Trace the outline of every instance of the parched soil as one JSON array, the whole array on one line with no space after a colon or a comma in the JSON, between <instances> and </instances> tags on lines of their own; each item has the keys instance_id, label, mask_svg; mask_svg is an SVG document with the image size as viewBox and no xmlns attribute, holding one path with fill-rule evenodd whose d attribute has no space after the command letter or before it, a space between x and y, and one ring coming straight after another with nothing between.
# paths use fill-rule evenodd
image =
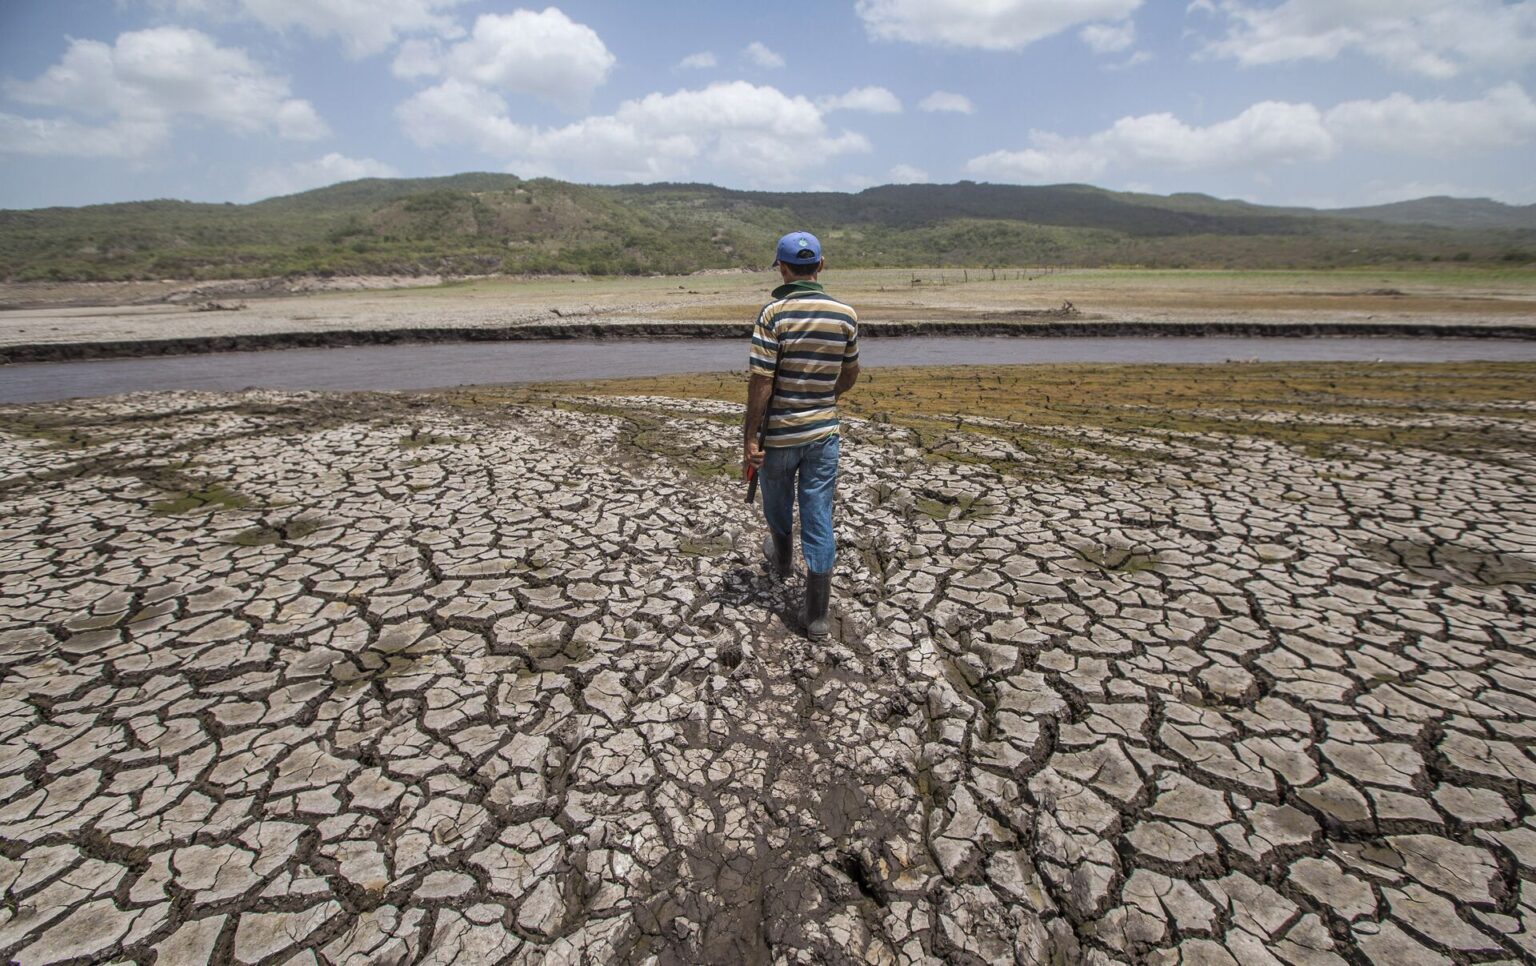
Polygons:
<instances>
[{"instance_id":1,"label":"parched soil","mask_svg":"<svg viewBox=\"0 0 1536 966\"><path fill-rule=\"evenodd\" d=\"M737 479L741 377L696 381L688 399L659 379L602 386L481 388L432 394L158 393L0 410L0 959L32 962L705 963L1297 963L1526 961L1536 954L1536 515L1536 365L1532 366L1046 367L880 372L849 395L839 500L833 640L813 645L801 635L802 576L772 577L760 557L761 522Z\"/></svg>"}]
</instances>

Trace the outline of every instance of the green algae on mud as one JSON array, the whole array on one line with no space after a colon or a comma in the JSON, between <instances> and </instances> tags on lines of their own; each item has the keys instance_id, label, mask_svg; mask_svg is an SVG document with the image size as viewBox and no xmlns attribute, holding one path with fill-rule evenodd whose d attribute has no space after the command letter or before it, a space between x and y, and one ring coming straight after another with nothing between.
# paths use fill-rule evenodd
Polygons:
<instances>
[{"instance_id":1,"label":"green algae on mud","mask_svg":"<svg viewBox=\"0 0 1536 966\"><path fill-rule=\"evenodd\" d=\"M411 434L401 438L400 445L405 449L417 449L436 446L449 446L467 443L469 441L462 437L446 435L422 434L414 429Z\"/></svg>"},{"instance_id":2,"label":"green algae on mud","mask_svg":"<svg viewBox=\"0 0 1536 966\"><path fill-rule=\"evenodd\" d=\"M159 515L173 515L210 510L246 508L252 504L250 498L219 483L212 483L200 489L185 491L168 499L154 503L150 508L152 513Z\"/></svg>"},{"instance_id":3,"label":"green algae on mud","mask_svg":"<svg viewBox=\"0 0 1536 966\"><path fill-rule=\"evenodd\" d=\"M679 552L685 556L694 557L717 557L729 551L732 546L730 538L719 534L712 535L697 535L685 537L679 544Z\"/></svg>"},{"instance_id":4,"label":"green algae on mud","mask_svg":"<svg viewBox=\"0 0 1536 966\"><path fill-rule=\"evenodd\" d=\"M998 508L973 494L962 492L953 493L926 489L914 494L913 506L919 512L933 520L940 523L950 520L962 521L996 514Z\"/></svg>"},{"instance_id":5,"label":"green algae on mud","mask_svg":"<svg viewBox=\"0 0 1536 966\"><path fill-rule=\"evenodd\" d=\"M96 441L90 436L77 428L58 421L35 416L13 414L0 415L0 432L19 438L36 440L50 447L60 449L81 449L94 445Z\"/></svg>"},{"instance_id":6,"label":"green algae on mud","mask_svg":"<svg viewBox=\"0 0 1536 966\"><path fill-rule=\"evenodd\" d=\"M297 519L282 524L258 526L242 532L234 537L232 542L243 547L265 546L300 539L313 533L328 525L327 521L316 519Z\"/></svg>"},{"instance_id":7,"label":"green algae on mud","mask_svg":"<svg viewBox=\"0 0 1536 966\"><path fill-rule=\"evenodd\" d=\"M1162 562L1156 552L1143 549L1109 546L1080 546L1074 548L1074 553L1083 564L1104 573L1135 574L1156 571Z\"/></svg>"}]
</instances>

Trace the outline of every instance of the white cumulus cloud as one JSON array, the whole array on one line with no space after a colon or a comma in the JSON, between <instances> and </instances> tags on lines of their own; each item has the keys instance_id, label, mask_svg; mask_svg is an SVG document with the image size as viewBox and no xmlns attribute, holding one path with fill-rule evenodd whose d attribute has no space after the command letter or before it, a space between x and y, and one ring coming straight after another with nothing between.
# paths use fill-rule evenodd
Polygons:
<instances>
[{"instance_id":1,"label":"white cumulus cloud","mask_svg":"<svg viewBox=\"0 0 1536 966\"><path fill-rule=\"evenodd\" d=\"M678 67L684 69L709 69L717 66L717 60L714 52L705 51L687 55L678 63Z\"/></svg>"},{"instance_id":2,"label":"white cumulus cloud","mask_svg":"<svg viewBox=\"0 0 1536 966\"><path fill-rule=\"evenodd\" d=\"M542 128L519 124L510 118L507 104L497 93L452 79L403 103L396 112L407 135L423 146L463 145L535 171L567 177L617 181L664 180L686 177L706 164L712 172L724 170L764 185L801 183L816 165L842 155L871 150L868 141L858 133L829 131L821 109L804 97L790 97L774 88L738 81L667 94L656 93L621 104L614 114L588 117L564 127ZM786 164L786 145L792 145L797 164Z\"/></svg>"},{"instance_id":3,"label":"white cumulus cloud","mask_svg":"<svg viewBox=\"0 0 1536 966\"><path fill-rule=\"evenodd\" d=\"M891 167L888 176L892 184L914 184L927 183L931 180L929 173L921 168L906 164L899 164Z\"/></svg>"},{"instance_id":4,"label":"white cumulus cloud","mask_svg":"<svg viewBox=\"0 0 1536 966\"><path fill-rule=\"evenodd\" d=\"M1087 181L1098 177L1112 166L1134 169L1152 167L1181 170L1220 170L1298 161L1327 159L1337 147L1316 106L1264 101L1250 107L1236 117L1204 127L1192 126L1166 113L1121 118L1108 129L1079 139L1041 132L1031 132L1032 147L1018 151L998 151L970 160L966 169L975 175L1011 181Z\"/></svg>"},{"instance_id":5,"label":"white cumulus cloud","mask_svg":"<svg viewBox=\"0 0 1536 966\"><path fill-rule=\"evenodd\" d=\"M126 158L148 154L161 144L169 132L162 122L120 120L106 125L93 125L66 118L30 118L0 111L0 154L65 157L103 157Z\"/></svg>"},{"instance_id":6,"label":"white cumulus cloud","mask_svg":"<svg viewBox=\"0 0 1536 966\"><path fill-rule=\"evenodd\" d=\"M176 118L199 118L244 135L270 132L287 139L312 140L329 132L309 101L291 97L287 81L266 71L239 48L222 47L200 31L175 27L160 27L121 34L113 45L91 40L73 40L60 61L34 80L6 84L6 93L17 102L114 120L94 127L71 118L28 119L10 115L1 149L22 153L128 156L150 152L168 135ZM66 137L79 140L76 150L59 150Z\"/></svg>"},{"instance_id":7,"label":"white cumulus cloud","mask_svg":"<svg viewBox=\"0 0 1536 966\"><path fill-rule=\"evenodd\" d=\"M186 15L205 15L223 18L245 18L277 31L296 28L315 36L340 40L349 55L357 57L380 53L402 37L424 32L453 38L463 32L447 12L465 0L151 0L153 6Z\"/></svg>"},{"instance_id":8,"label":"white cumulus cloud","mask_svg":"<svg viewBox=\"0 0 1536 966\"><path fill-rule=\"evenodd\" d=\"M968 97L957 93L941 91L935 91L918 103L919 110L927 112L948 112L966 114L973 114L975 110L974 105Z\"/></svg>"},{"instance_id":9,"label":"white cumulus cloud","mask_svg":"<svg viewBox=\"0 0 1536 966\"><path fill-rule=\"evenodd\" d=\"M372 159L355 159L333 152L313 160L259 170L251 177L248 190L249 197L256 199L292 194L337 183L371 177L387 178L398 177L399 171L389 164Z\"/></svg>"},{"instance_id":10,"label":"white cumulus cloud","mask_svg":"<svg viewBox=\"0 0 1536 966\"><path fill-rule=\"evenodd\" d=\"M992 50L1015 50L1074 27L1100 21L1120 21L1130 16L1142 4L1140 0L923 0L857 0L856 9L871 36L880 39Z\"/></svg>"},{"instance_id":11,"label":"white cumulus cloud","mask_svg":"<svg viewBox=\"0 0 1536 966\"><path fill-rule=\"evenodd\" d=\"M1512 68L1536 63L1536 3L1495 0L1390 0L1286 0L1278 4L1236 0L1203 0L1195 6L1217 16L1226 28L1226 33L1211 43L1208 51L1250 66L1304 60L1331 60L1352 49L1392 67L1433 77L1450 77L1470 68Z\"/></svg>"},{"instance_id":12,"label":"white cumulus cloud","mask_svg":"<svg viewBox=\"0 0 1536 966\"><path fill-rule=\"evenodd\" d=\"M1326 124L1340 141L1382 151L1447 156L1522 145L1536 139L1536 104L1519 84L1509 83L1488 91L1484 97L1473 101L1417 100L1399 92L1377 101L1360 100L1341 103L1326 113Z\"/></svg>"},{"instance_id":13,"label":"white cumulus cloud","mask_svg":"<svg viewBox=\"0 0 1536 966\"><path fill-rule=\"evenodd\" d=\"M885 87L871 86L853 89L842 95L819 99L817 103L823 111L852 110L874 113L901 113L903 109L900 99Z\"/></svg>"},{"instance_id":14,"label":"white cumulus cloud","mask_svg":"<svg viewBox=\"0 0 1536 966\"><path fill-rule=\"evenodd\" d=\"M1096 53L1103 54L1117 53L1128 49L1135 41L1135 31L1134 22L1128 20L1115 24L1091 24L1083 28L1079 33L1080 38Z\"/></svg>"},{"instance_id":15,"label":"white cumulus cloud","mask_svg":"<svg viewBox=\"0 0 1536 966\"><path fill-rule=\"evenodd\" d=\"M434 76L442 72L442 45L437 39L410 39L401 44L391 66L392 73L397 77L408 80L420 77Z\"/></svg>"},{"instance_id":16,"label":"white cumulus cloud","mask_svg":"<svg viewBox=\"0 0 1536 966\"><path fill-rule=\"evenodd\" d=\"M426 146L445 144L469 145L489 154L505 154L517 151L528 138L529 129L514 123L507 117L508 105L498 93L450 77L443 83L415 94L396 109L396 115L407 135L416 143Z\"/></svg>"},{"instance_id":17,"label":"white cumulus cloud","mask_svg":"<svg viewBox=\"0 0 1536 966\"><path fill-rule=\"evenodd\" d=\"M760 42L754 41L745 48L743 52L749 61L762 68L775 69L784 67L786 62L783 57Z\"/></svg>"},{"instance_id":18,"label":"white cumulus cloud","mask_svg":"<svg viewBox=\"0 0 1536 966\"><path fill-rule=\"evenodd\" d=\"M1244 169L1259 178L1272 165L1327 160L1348 149L1362 148L1399 156L1464 157L1536 142L1536 103L1519 84L1509 83L1488 91L1483 97L1467 101L1417 100L1399 92L1382 99L1346 101L1324 111L1309 103L1265 102L1253 105L1231 119L1204 126L1191 125L1167 113L1122 118L1103 131L1078 138L1034 130L1028 148L998 151L974 158L965 166L971 174L1008 181L1088 181L1112 169L1132 174L1150 170L1209 171Z\"/></svg>"},{"instance_id":19,"label":"white cumulus cloud","mask_svg":"<svg viewBox=\"0 0 1536 966\"><path fill-rule=\"evenodd\" d=\"M1253 105L1234 118L1203 127L1190 126L1167 112L1122 119L1094 139L1134 162L1186 169L1217 169L1278 162L1325 159L1333 153L1335 147L1318 110L1312 105L1268 101Z\"/></svg>"},{"instance_id":20,"label":"white cumulus cloud","mask_svg":"<svg viewBox=\"0 0 1536 966\"><path fill-rule=\"evenodd\" d=\"M488 89L539 96L569 109L579 108L607 76L616 59L593 29L574 22L553 6L539 13L519 9L510 14L485 14L478 18L469 37L454 45L443 55L441 67L449 78Z\"/></svg>"},{"instance_id":21,"label":"white cumulus cloud","mask_svg":"<svg viewBox=\"0 0 1536 966\"><path fill-rule=\"evenodd\" d=\"M1104 154L1085 147L1072 147L1062 144L1056 144L1048 149L1032 148L1014 151L1000 150L971 159L966 165L967 172L984 178L1006 182L1032 183L1086 182L1096 180L1108 166L1108 159Z\"/></svg>"}]
</instances>

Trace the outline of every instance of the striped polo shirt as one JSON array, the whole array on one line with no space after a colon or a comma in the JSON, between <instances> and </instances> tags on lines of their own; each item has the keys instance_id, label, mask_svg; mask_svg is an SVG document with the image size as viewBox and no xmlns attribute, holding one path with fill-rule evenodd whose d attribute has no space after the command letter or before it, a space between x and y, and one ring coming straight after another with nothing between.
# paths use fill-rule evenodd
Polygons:
<instances>
[{"instance_id":1,"label":"striped polo shirt","mask_svg":"<svg viewBox=\"0 0 1536 966\"><path fill-rule=\"evenodd\" d=\"M749 363L750 373L772 377L777 373L775 391L769 403L764 445L769 448L800 445L837 434L839 425L833 390L844 365L858 361L858 321L854 308L827 295L819 283L798 280L775 288L771 293L775 300L761 310L754 326Z\"/></svg>"}]
</instances>

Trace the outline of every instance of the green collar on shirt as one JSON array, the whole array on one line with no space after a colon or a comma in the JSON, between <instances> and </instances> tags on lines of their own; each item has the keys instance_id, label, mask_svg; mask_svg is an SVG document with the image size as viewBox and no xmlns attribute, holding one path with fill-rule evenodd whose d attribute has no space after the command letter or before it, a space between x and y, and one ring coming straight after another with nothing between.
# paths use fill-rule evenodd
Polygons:
<instances>
[{"instance_id":1,"label":"green collar on shirt","mask_svg":"<svg viewBox=\"0 0 1536 966\"><path fill-rule=\"evenodd\" d=\"M783 299L796 294L812 292L824 293L824 288L821 283L809 281L794 281L779 286L773 289L771 294L774 299Z\"/></svg>"}]
</instances>

